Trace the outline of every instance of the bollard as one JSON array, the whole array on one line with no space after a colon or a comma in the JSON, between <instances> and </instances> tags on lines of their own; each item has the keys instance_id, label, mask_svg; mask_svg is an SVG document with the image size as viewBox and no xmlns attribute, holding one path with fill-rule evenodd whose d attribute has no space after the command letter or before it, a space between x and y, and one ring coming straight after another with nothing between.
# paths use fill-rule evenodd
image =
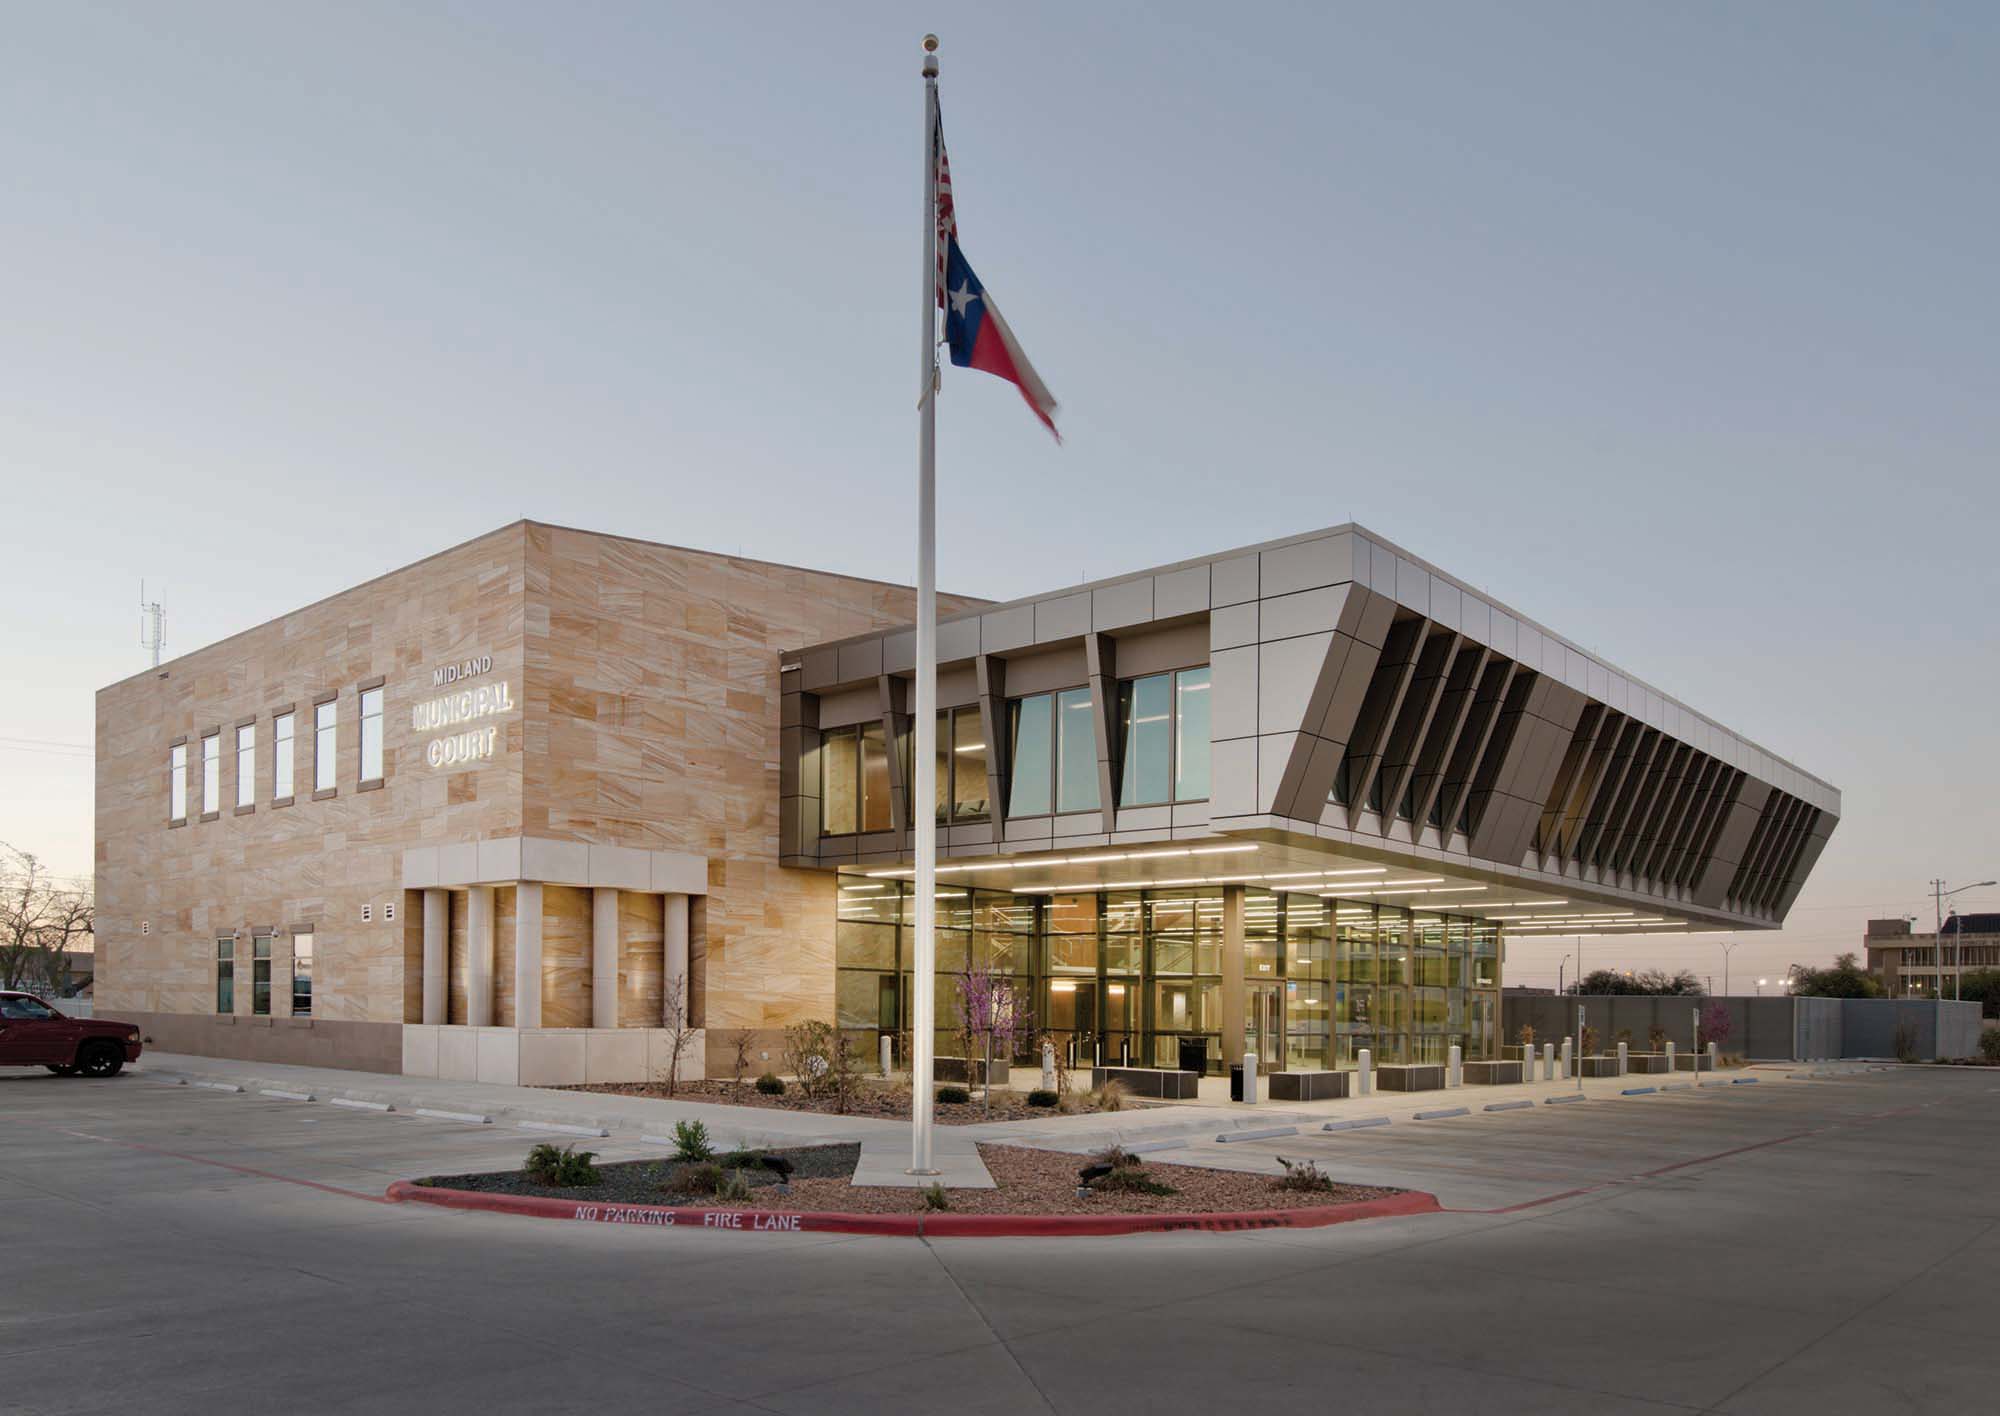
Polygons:
<instances>
[{"instance_id":1,"label":"bollard","mask_svg":"<svg viewBox=\"0 0 2000 1416\"><path fill-rule=\"evenodd\" d=\"M1364 1048L1357 1051L1356 1096L1366 1096L1372 1094L1373 1088L1372 1065L1372 1049Z\"/></svg>"},{"instance_id":2,"label":"bollard","mask_svg":"<svg viewBox=\"0 0 2000 1416\"><path fill-rule=\"evenodd\" d=\"M1567 1081L1572 1075L1572 1038L1565 1037L1561 1043L1560 1066L1560 1078Z\"/></svg>"},{"instance_id":3,"label":"bollard","mask_svg":"<svg viewBox=\"0 0 2000 1416\"><path fill-rule=\"evenodd\" d=\"M1617 1072L1621 1077L1627 1074L1629 1069L1629 1045L1623 1041L1619 1041L1617 1049Z\"/></svg>"},{"instance_id":4,"label":"bollard","mask_svg":"<svg viewBox=\"0 0 2000 1416\"><path fill-rule=\"evenodd\" d=\"M1666 1061L1666 1072L1671 1076L1675 1070L1675 1044L1669 1039L1664 1045Z\"/></svg>"},{"instance_id":5,"label":"bollard","mask_svg":"<svg viewBox=\"0 0 2000 1416\"><path fill-rule=\"evenodd\" d=\"M896 1040L883 1032L881 1049L882 1057L882 1075L886 1079L896 1064Z\"/></svg>"},{"instance_id":6,"label":"bollard","mask_svg":"<svg viewBox=\"0 0 2000 1416\"><path fill-rule=\"evenodd\" d=\"M1041 1048L1041 1089L1045 1091L1054 1091L1056 1087L1055 1058L1055 1050L1052 1042L1044 1041Z\"/></svg>"},{"instance_id":7,"label":"bollard","mask_svg":"<svg viewBox=\"0 0 2000 1416\"><path fill-rule=\"evenodd\" d=\"M1708 1069L1712 1072L1719 1070L1719 1048L1716 1042L1712 1041L1707 1044L1707 1061Z\"/></svg>"},{"instance_id":8,"label":"bollard","mask_svg":"<svg viewBox=\"0 0 2000 1416\"><path fill-rule=\"evenodd\" d=\"M1458 1044L1452 1044L1448 1051L1447 1072L1446 1087L1456 1088L1462 1085L1462 1047Z\"/></svg>"},{"instance_id":9,"label":"bollard","mask_svg":"<svg viewBox=\"0 0 2000 1416\"><path fill-rule=\"evenodd\" d=\"M1544 1043L1542 1050L1542 1060L1543 1080L1548 1081L1554 1081L1556 1076L1555 1043Z\"/></svg>"},{"instance_id":10,"label":"bollard","mask_svg":"<svg viewBox=\"0 0 2000 1416\"><path fill-rule=\"evenodd\" d=\"M1252 1106L1257 1105L1257 1053L1247 1051L1243 1056L1243 1100L1245 1105Z\"/></svg>"}]
</instances>

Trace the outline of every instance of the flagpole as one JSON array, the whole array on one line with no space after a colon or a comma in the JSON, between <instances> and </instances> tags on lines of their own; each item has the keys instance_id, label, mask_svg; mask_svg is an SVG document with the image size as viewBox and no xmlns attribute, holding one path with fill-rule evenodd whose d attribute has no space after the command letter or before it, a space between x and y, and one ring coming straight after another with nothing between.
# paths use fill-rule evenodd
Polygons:
<instances>
[{"instance_id":1,"label":"flagpole","mask_svg":"<svg viewBox=\"0 0 2000 1416\"><path fill-rule=\"evenodd\" d=\"M933 1160L935 1008L936 788L935 755L936 707L935 456L937 229L937 37L925 35L923 70L925 80L924 205L919 479L918 484L918 569L914 725L912 831L915 858L912 1035L912 1176L937 1175Z\"/></svg>"}]
</instances>

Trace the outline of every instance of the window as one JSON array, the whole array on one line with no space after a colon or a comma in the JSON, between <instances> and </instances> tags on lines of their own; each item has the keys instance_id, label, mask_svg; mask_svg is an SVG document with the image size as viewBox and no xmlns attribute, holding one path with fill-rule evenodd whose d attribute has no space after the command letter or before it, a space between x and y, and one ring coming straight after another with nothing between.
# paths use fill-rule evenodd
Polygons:
<instances>
[{"instance_id":1,"label":"window","mask_svg":"<svg viewBox=\"0 0 2000 1416\"><path fill-rule=\"evenodd\" d=\"M286 712L274 718L273 800L288 800L294 795L294 713Z\"/></svg>"},{"instance_id":2,"label":"window","mask_svg":"<svg viewBox=\"0 0 2000 1416\"><path fill-rule=\"evenodd\" d=\"M1119 806L1160 806L1169 801L1202 801L1208 798L1208 671L1206 667L1133 679L1118 685L1118 759L1123 765L1118 784Z\"/></svg>"},{"instance_id":3,"label":"window","mask_svg":"<svg viewBox=\"0 0 2000 1416\"><path fill-rule=\"evenodd\" d=\"M877 722L827 731L823 736L821 755L822 834L833 835L892 830L889 783L889 762L881 723Z\"/></svg>"},{"instance_id":4,"label":"window","mask_svg":"<svg viewBox=\"0 0 2000 1416\"><path fill-rule=\"evenodd\" d=\"M989 810L984 733L977 706L939 710L936 716L935 751L936 819L939 823L987 820ZM914 745L914 731L902 741L903 761L908 762ZM913 811L915 776L908 776Z\"/></svg>"},{"instance_id":5,"label":"window","mask_svg":"<svg viewBox=\"0 0 2000 1416\"><path fill-rule=\"evenodd\" d=\"M201 740L202 762L202 811L205 816L219 811L220 791L220 737L217 733L204 736Z\"/></svg>"},{"instance_id":6,"label":"window","mask_svg":"<svg viewBox=\"0 0 2000 1416\"><path fill-rule=\"evenodd\" d=\"M255 800L255 724L238 726L236 733L236 803L239 808L253 805Z\"/></svg>"},{"instance_id":7,"label":"window","mask_svg":"<svg viewBox=\"0 0 2000 1416\"><path fill-rule=\"evenodd\" d=\"M254 1015L267 1016L271 1010L271 936L267 934L255 934L253 938L252 1011Z\"/></svg>"},{"instance_id":8,"label":"window","mask_svg":"<svg viewBox=\"0 0 2000 1416\"><path fill-rule=\"evenodd\" d=\"M383 689L375 688L360 693L360 780L365 783L381 781L384 775L383 729Z\"/></svg>"},{"instance_id":9,"label":"window","mask_svg":"<svg viewBox=\"0 0 2000 1416\"><path fill-rule=\"evenodd\" d=\"M1060 813L1096 810L1099 805L1095 735L1091 716L1093 705L1088 687L1022 698L1010 704L1013 773L1009 799L1009 816L1031 816Z\"/></svg>"},{"instance_id":10,"label":"window","mask_svg":"<svg viewBox=\"0 0 2000 1416\"><path fill-rule=\"evenodd\" d=\"M314 783L316 792L334 789L336 780L336 702L330 701L314 706Z\"/></svg>"},{"instance_id":11,"label":"window","mask_svg":"<svg viewBox=\"0 0 2000 1416\"><path fill-rule=\"evenodd\" d=\"M234 1010L234 970L235 940L233 936L216 939L216 1012L220 1015L233 1014Z\"/></svg>"},{"instance_id":12,"label":"window","mask_svg":"<svg viewBox=\"0 0 2000 1416\"><path fill-rule=\"evenodd\" d=\"M293 934L292 993L291 1014L296 1017L312 1016L312 977L315 936L311 930Z\"/></svg>"},{"instance_id":13,"label":"window","mask_svg":"<svg viewBox=\"0 0 2000 1416\"><path fill-rule=\"evenodd\" d=\"M23 1021L46 1021L55 1019L58 1015L40 1000L29 996L19 995L15 996L0 996L0 1018Z\"/></svg>"},{"instance_id":14,"label":"window","mask_svg":"<svg viewBox=\"0 0 2000 1416\"><path fill-rule=\"evenodd\" d=\"M174 745L170 750L169 778L170 822L185 822L187 814L187 773L188 757L186 743Z\"/></svg>"}]
</instances>

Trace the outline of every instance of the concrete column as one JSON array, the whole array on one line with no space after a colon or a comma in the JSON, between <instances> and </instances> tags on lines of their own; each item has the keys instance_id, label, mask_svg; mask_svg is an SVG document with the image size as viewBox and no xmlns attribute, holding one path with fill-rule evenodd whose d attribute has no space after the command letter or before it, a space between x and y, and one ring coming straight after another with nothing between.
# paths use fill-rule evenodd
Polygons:
<instances>
[{"instance_id":1,"label":"concrete column","mask_svg":"<svg viewBox=\"0 0 2000 1416\"><path fill-rule=\"evenodd\" d=\"M474 885L468 889L467 929L468 941L468 982L467 1025L479 1027L491 1026L493 1021L494 895L491 887Z\"/></svg>"},{"instance_id":2,"label":"concrete column","mask_svg":"<svg viewBox=\"0 0 2000 1416\"><path fill-rule=\"evenodd\" d=\"M540 1028L542 1016L543 916L543 891L541 882L523 882L517 885L514 950L515 988L515 1026L519 1029Z\"/></svg>"},{"instance_id":3,"label":"concrete column","mask_svg":"<svg viewBox=\"0 0 2000 1416\"><path fill-rule=\"evenodd\" d=\"M680 1013L685 1018L691 1001L688 995L691 985L689 974L690 945L689 940L689 897L684 894L666 894L664 898L664 926L665 994L671 998L675 979L682 980Z\"/></svg>"},{"instance_id":4,"label":"concrete column","mask_svg":"<svg viewBox=\"0 0 2000 1416\"><path fill-rule=\"evenodd\" d=\"M448 1014L448 921L449 895L447 890L434 888L423 891L422 1022L430 1026L446 1023Z\"/></svg>"},{"instance_id":5,"label":"concrete column","mask_svg":"<svg viewBox=\"0 0 2000 1416\"><path fill-rule=\"evenodd\" d=\"M1225 885L1223 889L1223 931L1220 990L1221 1024L1221 1053L1226 1065L1229 1057L1241 1058L1246 1049L1245 926L1245 889L1239 885Z\"/></svg>"},{"instance_id":6,"label":"concrete column","mask_svg":"<svg viewBox=\"0 0 2000 1416\"><path fill-rule=\"evenodd\" d=\"M611 887L596 887L593 892L592 983L592 1026L600 1030L618 1027L619 891Z\"/></svg>"}]
</instances>

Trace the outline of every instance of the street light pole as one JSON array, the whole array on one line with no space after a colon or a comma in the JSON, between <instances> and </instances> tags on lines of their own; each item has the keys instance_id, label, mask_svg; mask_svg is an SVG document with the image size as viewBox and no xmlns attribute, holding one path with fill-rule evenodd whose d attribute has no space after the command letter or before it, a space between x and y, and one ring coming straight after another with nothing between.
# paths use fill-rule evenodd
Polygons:
<instances>
[{"instance_id":1,"label":"street light pole","mask_svg":"<svg viewBox=\"0 0 2000 1416\"><path fill-rule=\"evenodd\" d=\"M1936 967L1934 1001L1934 1058L1941 1058L1943 1050L1942 1015L1943 970L1942 901L1963 891L1992 886L1997 882L1991 880L1964 885L1951 890L1944 890L1944 880L1935 878L1932 882L1934 893L1935 929L1934 936L1934 959ZM1962 924L1955 931L1955 940L1959 942L1960 956L1955 974L1955 1001L1959 995L1958 973L1962 971Z\"/></svg>"},{"instance_id":2,"label":"street light pole","mask_svg":"<svg viewBox=\"0 0 2000 1416\"><path fill-rule=\"evenodd\" d=\"M1730 989L1730 957L1734 948L1739 946L1743 941L1732 938L1720 945L1725 955L1725 986L1722 996L1729 997Z\"/></svg>"}]
</instances>

